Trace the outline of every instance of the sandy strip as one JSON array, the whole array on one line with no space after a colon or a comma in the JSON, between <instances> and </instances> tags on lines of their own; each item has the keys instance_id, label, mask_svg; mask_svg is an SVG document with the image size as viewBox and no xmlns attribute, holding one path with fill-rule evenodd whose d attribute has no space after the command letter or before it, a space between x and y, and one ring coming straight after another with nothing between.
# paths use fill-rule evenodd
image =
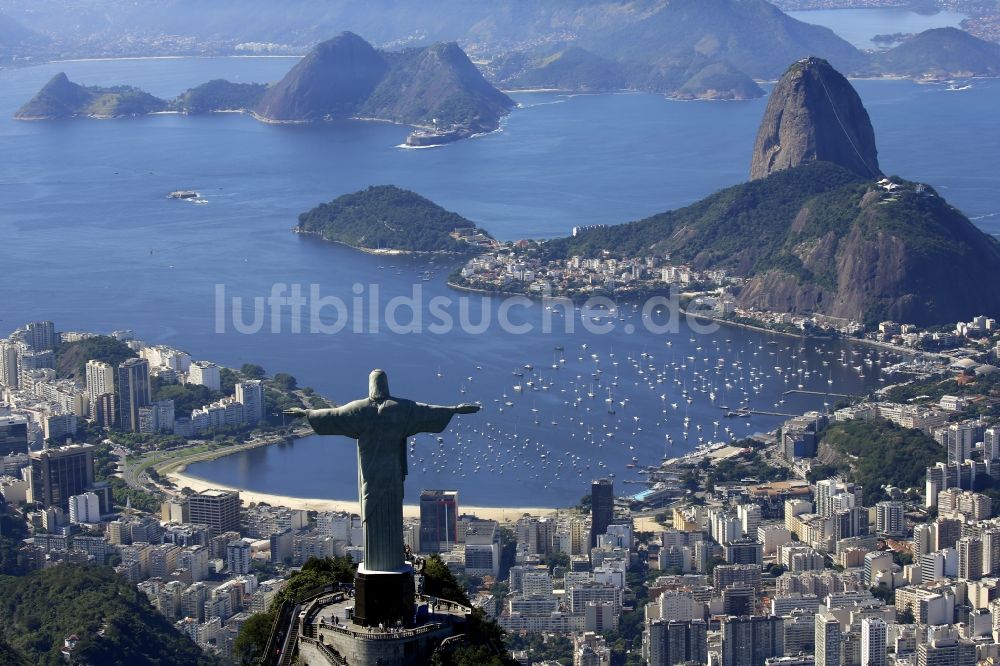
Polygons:
<instances>
[{"instance_id":1,"label":"sandy strip","mask_svg":"<svg viewBox=\"0 0 1000 666\"><path fill-rule=\"evenodd\" d=\"M181 472L171 472L166 476L180 488L187 487L197 492L210 489L239 491L243 504L263 502L275 506L285 506L293 509L323 511L344 511L357 513L359 509L358 503L354 501L291 497L250 491L207 481ZM481 507L465 505L460 503L459 508L462 514L473 514L483 519L505 522L513 522L526 513L536 516L553 515L559 510L551 508L523 507ZM404 509L404 517L419 518L419 506L414 504L405 504Z\"/></svg>"}]
</instances>

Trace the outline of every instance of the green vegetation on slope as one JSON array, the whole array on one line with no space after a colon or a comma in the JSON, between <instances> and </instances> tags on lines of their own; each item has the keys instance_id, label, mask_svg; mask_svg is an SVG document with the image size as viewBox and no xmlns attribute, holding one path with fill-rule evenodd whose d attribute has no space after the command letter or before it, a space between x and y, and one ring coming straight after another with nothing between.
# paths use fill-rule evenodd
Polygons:
<instances>
[{"instance_id":1,"label":"green vegetation on slope","mask_svg":"<svg viewBox=\"0 0 1000 666\"><path fill-rule=\"evenodd\" d=\"M183 112L193 114L220 111L249 111L256 107L267 89L267 85L255 83L235 83L220 79L216 79L188 90L180 95L173 103L176 109Z\"/></svg>"},{"instance_id":2,"label":"green vegetation on slope","mask_svg":"<svg viewBox=\"0 0 1000 666\"><path fill-rule=\"evenodd\" d=\"M945 27L927 30L886 51L874 55L874 68L876 72L917 77L923 76L950 78L954 76L1000 76L1000 45L981 40L958 28Z\"/></svg>"},{"instance_id":3,"label":"green vegetation on slope","mask_svg":"<svg viewBox=\"0 0 1000 666\"><path fill-rule=\"evenodd\" d=\"M450 42L435 44L425 48L381 53L389 64L389 69L378 85L357 112L357 116L387 119L410 124L428 125L436 121L436 126L444 128L454 125L473 132L491 131L497 128L500 120L514 104L512 100L490 84L457 44Z\"/></svg>"},{"instance_id":4,"label":"green vegetation on slope","mask_svg":"<svg viewBox=\"0 0 1000 666\"><path fill-rule=\"evenodd\" d=\"M596 256L606 251L615 256L669 256L672 263L687 263L699 270L722 269L750 279L738 295L738 306L804 314L818 313L870 323L888 319L926 325L963 320L979 313L1000 314L1000 294L995 277L1000 267L1000 242L984 233L930 187L894 178L892 193L830 162L813 162L782 170L763 178L722 190L689 206L631 223L592 230L573 237L544 242L541 251L551 257Z\"/></svg>"},{"instance_id":5,"label":"green vegetation on slope","mask_svg":"<svg viewBox=\"0 0 1000 666\"><path fill-rule=\"evenodd\" d=\"M946 451L933 439L919 430L902 428L888 421L880 420L852 420L833 423L820 434L821 447L828 447L838 456L837 467L852 480L864 486L866 503L870 504L884 498L883 486L890 485L905 489L918 488L922 485L927 467L946 459Z\"/></svg>"},{"instance_id":6,"label":"green vegetation on slope","mask_svg":"<svg viewBox=\"0 0 1000 666\"><path fill-rule=\"evenodd\" d=\"M127 359L138 356L127 344L109 336L97 336L73 342L61 343L56 350L56 367L57 373L60 377L71 378L83 381L86 376L86 365L89 360L98 360L116 366Z\"/></svg>"},{"instance_id":7,"label":"green vegetation on slope","mask_svg":"<svg viewBox=\"0 0 1000 666\"><path fill-rule=\"evenodd\" d=\"M190 639L176 631L170 622L156 610L136 587L107 567L64 564L12 578L0 579L0 642L5 642L26 661L41 666L54 666L66 663L60 652L65 638L75 634L79 639L74 655L74 663L129 666L209 666L217 663L215 659L207 655Z\"/></svg>"},{"instance_id":8,"label":"green vegetation on slope","mask_svg":"<svg viewBox=\"0 0 1000 666\"><path fill-rule=\"evenodd\" d=\"M22 119L53 119L83 116L106 117L115 117L141 115L166 110L169 103L132 86L96 87L89 87L70 82L64 73L60 73L55 76L30 100L17 111L14 117Z\"/></svg>"},{"instance_id":9,"label":"green vegetation on slope","mask_svg":"<svg viewBox=\"0 0 1000 666\"><path fill-rule=\"evenodd\" d=\"M774 255L780 250L792 221L808 200L821 194L838 191L837 198L849 196L863 186L854 174L833 164L818 162L777 173L768 178L726 188L684 208L655 215L639 221L592 230L578 236L547 241L543 247L550 255L567 257L573 255L598 256L604 249L621 256L630 256L669 253L675 262L692 262L697 267L722 267L746 273L754 269L766 269L772 265Z\"/></svg>"},{"instance_id":10,"label":"green vegetation on slope","mask_svg":"<svg viewBox=\"0 0 1000 666\"><path fill-rule=\"evenodd\" d=\"M341 196L327 204L322 204L300 215L298 227L301 231L319 234L325 239L364 249L387 249L422 252L438 251L458 253L470 251L471 245L453 238L448 234L457 229L473 230L475 225L458 214L450 212L414 192L387 185L370 187L365 190Z\"/></svg>"}]
</instances>

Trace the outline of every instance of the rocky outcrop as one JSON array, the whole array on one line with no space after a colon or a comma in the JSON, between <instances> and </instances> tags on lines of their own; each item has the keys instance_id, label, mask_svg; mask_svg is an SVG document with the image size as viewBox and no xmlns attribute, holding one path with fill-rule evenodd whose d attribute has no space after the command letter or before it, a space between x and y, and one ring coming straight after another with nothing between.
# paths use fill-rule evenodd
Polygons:
<instances>
[{"instance_id":1,"label":"rocky outcrop","mask_svg":"<svg viewBox=\"0 0 1000 666\"><path fill-rule=\"evenodd\" d=\"M256 109L256 115L265 120L281 122L305 122L348 117L354 114L373 92L389 69L388 63L368 42L351 32L345 32L316 46L277 83L268 89Z\"/></svg>"},{"instance_id":2,"label":"rocky outcrop","mask_svg":"<svg viewBox=\"0 0 1000 666\"><path fill-rule=\"evenodd\" d=\"M845 77L823 59L809 58L797 62L790 67L772 91L756 140L750 168L750 179L764 178L777 171L816 161L825 161L835 163L863 177L872 178L880 175L874 133L870 119L857 93Z\"/></svg>"}]
</instances>

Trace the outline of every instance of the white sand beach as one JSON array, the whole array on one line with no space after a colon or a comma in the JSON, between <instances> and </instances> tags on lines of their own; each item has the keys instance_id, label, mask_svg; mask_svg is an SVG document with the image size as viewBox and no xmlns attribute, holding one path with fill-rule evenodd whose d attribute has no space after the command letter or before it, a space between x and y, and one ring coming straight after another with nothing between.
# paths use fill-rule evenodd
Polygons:
<instances>
[{"instance_id":1,"label":"white sand beach","mask_svg":"<svg viewBox=\"0 0 1000 666\"><path fill-rule=\"evenodd\" d=\"M208 489L230 490L239 492L241 501L247 504L261 502L276 506L283 506L301 510L358 512L359 507L356 501L290 497L245 490L207 481L178 471L167 474L168 478L176 484L178 488L188 487L197 492ZM525 513L535 516L551 515L557 513L558 509L531 507L482 507L460 504L459 508L462 514L473 514L483 519L494 520L502 523L515 521ZM419 506L415 504L404 504L404 518L419 518Z\"/></svg>"}]
</instances>

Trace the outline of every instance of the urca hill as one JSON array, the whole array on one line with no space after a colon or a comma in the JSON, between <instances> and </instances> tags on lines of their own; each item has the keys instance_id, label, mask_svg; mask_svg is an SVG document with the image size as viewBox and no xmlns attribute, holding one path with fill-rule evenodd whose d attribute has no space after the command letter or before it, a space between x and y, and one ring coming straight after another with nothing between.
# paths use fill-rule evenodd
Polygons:
<instances>
[{"instance_id":1,"label":"urca hill","mask_svg":"<svg viewBox=\"0 0 1000 666\"><path fill-rule=\"evenodd\" d=\"M873 130L866 110L848 81L824 60L812 58L796 62L775 86L759 130L751 163L751 181L718 192L690 206L636 222L589 231L578 236L548 243L553 256L610 252L621 255L662 254L701 270L724 269L747 279L737 296L739 306L777 312L827 315L869 323L890 319L926 325L964 320L978 313L1000 314L1000 244L943 199L932 187L880 174Z\"/></svg>"}]
</instances>

